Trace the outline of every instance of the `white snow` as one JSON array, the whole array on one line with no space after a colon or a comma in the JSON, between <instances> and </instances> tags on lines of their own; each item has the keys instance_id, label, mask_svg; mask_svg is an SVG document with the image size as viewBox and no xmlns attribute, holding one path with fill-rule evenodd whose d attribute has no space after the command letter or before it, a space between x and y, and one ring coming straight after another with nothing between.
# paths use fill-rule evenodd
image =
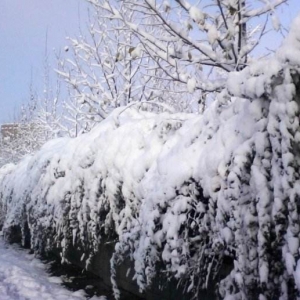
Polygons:
<instances>
[{"instance_id":1,"label":"white snow","mask_svg":"<svg viewBox=\"0 0 300 300\"><path fill-rule=\"evenodd\" d=\"M61 283L61 279L57 277L50 277L46 272L46 268L44 264L32 254L29 254L15 245L9 245L5 243L1 236L0 241L0 299L5 300L83 300L87 299L85 292L81 290L74 292L68 290L58 283ZM106 300L105 296L98 297L94 296L92 300Z\"/></svg>"},{"instance_id":2,"label":"white snow","mask_svg":"<svg viewBox=\"0 0 300 300\"><path fill-rule=\"evenodd\" d=\"M197 23L201 25L203 25L205 21L205 16L203 12L198 8L195 6L191 6L189 10L190 17Z\"/></svg>"},{"instance_id":3,"label":"white snow","mask_svg":"<svg viewBox=\"0 0 300 300\"><path fill-rule=\"evenodd\" d=\"M280 22L276 14L272 14L271 17L272 25L274 29L274 30L279 31L281 26Z\"/></svg>"},{"instance_id":4,"label":"white snow","mask_svg":"<svg viewBox=\"0 0 300 300\"><path fill-rule=\"evenodd\" d=\"M196 78L191 77L193 78L188 79L187 84L187 89L189 93L193 93L194 92L197 85L197 83L195 79Z\"/></svg>"},{"instance_id":5,"label":"white snow","mask_svg":"<svg viewBox=\"0 0 300 300\"><path fill-rule=\"evenodd\" d=\"M209 25L209 28L207 34L208 40L211 45L214 45L217 40L218 40L219 34L215 25Z\"/></svg>"}]
</instances>

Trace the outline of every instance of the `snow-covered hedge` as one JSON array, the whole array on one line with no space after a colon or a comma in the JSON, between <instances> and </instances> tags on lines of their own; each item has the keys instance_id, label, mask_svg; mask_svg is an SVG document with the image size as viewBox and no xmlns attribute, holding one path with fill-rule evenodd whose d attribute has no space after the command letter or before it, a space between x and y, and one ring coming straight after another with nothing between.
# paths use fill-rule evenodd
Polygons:
<instances>
[{"instance_id":1,"label":"snow-covered hedge","mask_svg":"<svg viewBox=\"0 0 300 300\"><path fill-rule=\"evenodd\" d=\"M135 278L141 289L150 284L157 271L155 265L165 266L166 275L182 279L196 295L198 288L205 288L217 274L224 258L231 257L233 261L233 271L219 283L220 297L228 299L295 299L300 291L300 217L300 150L299 113L300 91L299 77L300 57L300 18L298 16L287 39L274 58L259 62L229 77L228 87L202 116L182 114L153 114L132 108L118 109L91 132L75 139L60 139L47 143L35 156L26 158L16 166L6 166L0 170L0 195L1 221L6 231L14 225L24 227L27 222L31 233L31 245L37 252L60 246L63 260L70 245L74 245L91 258L104 237L114 239L117 243L111 263L113 276L115 264L129 254L134 262Z\"/></svg>"}]
</instances>

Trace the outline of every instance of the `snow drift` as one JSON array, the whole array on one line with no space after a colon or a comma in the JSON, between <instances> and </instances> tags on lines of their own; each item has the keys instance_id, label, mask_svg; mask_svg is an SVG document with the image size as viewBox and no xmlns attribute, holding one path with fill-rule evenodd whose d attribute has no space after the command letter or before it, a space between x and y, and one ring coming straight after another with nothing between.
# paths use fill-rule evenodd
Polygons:
<instances>
[{"instance_id":1,"label":"snow drift","mask_svg":"<svg viewBox=\"0 0 300 300\"><path fill-rule=\"evenodd\" d=\"M150 113L130 107L118 109L92 131L75 139L60 139L47 143L34 157L28 157L15 166L10 165L0 169L0 195L1 221L5 232L15 225L24 229L27 223L31 234L31 247L36 251L46 251L58 246L63 261L71 244L83 251L87 265L105 236L116 241L115 253L112 258L112 279L114 283L114 266L128 253L134 262L136 280L141 289L147 288L157 271L157 264L163 265L167 276L174 276L186 284L187 290L196 292L216 277L224 257L230 257L233 262L232 272L218 283L220 298L235 299L295 299L300 292L299 225L300 199L299 148L300 137L299 126L300 16L295 21L288 37L274 58L256 63L241 71L230 75L227 88L202 116L187 114Z\"/></svg>"}]
</instances>

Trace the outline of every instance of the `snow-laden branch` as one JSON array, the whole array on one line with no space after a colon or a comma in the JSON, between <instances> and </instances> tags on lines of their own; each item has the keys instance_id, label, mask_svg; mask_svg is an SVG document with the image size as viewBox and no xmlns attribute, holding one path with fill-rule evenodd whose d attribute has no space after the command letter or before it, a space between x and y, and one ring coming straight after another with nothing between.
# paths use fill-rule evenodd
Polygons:
<instances>
[{"instance_id":1,"label":"snow-laden branch","mask_svg":"<svg viewBox=\"0 0 300 300\"><path fill-rule=\"evenodd\" d=\"M107 18L114 18L123 21L126 26L139 37L144 47L147 48L165 61L167 65L174 67L174 58L183 70L187 62L190 69L192 65L214 66L225 71L240 70L247 66L248 56L258 44L265 32L265 26L257 27L255 31L249 31L246 24L250 19L271 13L275 19L275 9L287 0L266 1L265 5L255 9L251 9L251 5L246 0L232 1L220 0L213 4L208 6L193 5L187 1L175 1L178 5L174 5L166 1L152 1L148 0L140 1L132 0L113 2L95 0L90 2L97 7L100 7L108 13ZM136 18L133 23L127 19L127 11L132 11ZM209 6L214 6L218 7L218 13L213 13ZM175 46L170 53L169 48L171 44ZM276 30L281 26L277 21ZM199 81L199 89L204 89Z\"/></svg>"}]
</instances>

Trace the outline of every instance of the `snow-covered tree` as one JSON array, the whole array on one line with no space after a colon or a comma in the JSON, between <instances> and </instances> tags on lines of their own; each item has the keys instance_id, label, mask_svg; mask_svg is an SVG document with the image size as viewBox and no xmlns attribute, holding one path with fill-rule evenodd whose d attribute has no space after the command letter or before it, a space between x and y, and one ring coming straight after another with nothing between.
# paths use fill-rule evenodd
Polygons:
<instances>
[{"instance_id":1,"label":"snow-covered tree","mask_svg":"<svg viewBox=\"0 0 300 300\"><path fill-rule=\"evenodd\" d=\"M65 112L63 104L64 103L63 98L62 85L56 73L54 73L55 77L55 81L53 83L53 76L50 64L50 57L48 51L48 42L47 33L46 33L44 58L43 65L43 77L42 90L38 92L31 93L31 97L35 97L37 109L34 117L35 121L39 123L44 129L46 141L52 139L56 137L65 136L71 136L67 121L66 121L64 116ZM33 88L31 84L31 91Z\"/></svg>"},{"instance_id":2,"label":"snow-covered tree","mask_svg":"<svg viewBox=\"0 0 300 300\"><path fill-rule=\"evenodd\" d=\"M91 5L92 11L89 20L89 24L86 30L87 34L82 33L78 38L68 38L69 45L65 47L64 56L59 58L58 74L67 84L70 95L70 101L65 103L69 117L69 121L77 124L77 132L87 131L100 121L106 118L111 111L118 107L136 103L140 105L143 104L143 108L149 110L160 110L169 106L176 110L187 110L187 103L192 102L191 95L187 94L184 86L180 86L170 78L167 78L160 66L160 60L156 60L146 52L134 33L129 30L122 20L107 19L104 8ZM134 21L134 12L126 10L128 20ZM197 107L197 103L193 106Z\"/></svg>"},{"instance_id":3,"label":"snow-covered tree","mask_svg":"<svg viewBox=\"0 0 300 300\"><path fill-rule=\"evenodd\" d=\"M52 92L49 88L49 84L44 90L42 98L38 94L34 89L32 84L30 84L29 95L29 101L21 106L19 116L14 120L7 124L3 124L3 130L0 142L0 165L3 165L7 163L16 163L25 156L29 154L34 154L47 141L61 135L67 135L68 130L61 121L61 116L58 100L58 92L54 98Z\"/></svg>"},{"instance_id":4,"label":"snow-covered tree","mask_svg":"<svg viewBox=\"0 0 300 300\"><path fill-rule=\"evenodd\" d=\"M174 1L162 0L129 0L119 1L97 0L87 0L92 4L105 10L107 18L122 21L127 27L139 40L142 49L153 58L168 77L187 86L188 91L200 90L204 92L221 91L225 85L225 80L229 72L243 70L252 60L251 53L256 48L267 31L269 16L275 30L280 30L280 24L275 11L278 6L288 1L286 0L272 0L260 1L238 0L221 0L199 1L178 0ZM128 10L133 21L128 18Z\"/></svg>"}]
</instances>

